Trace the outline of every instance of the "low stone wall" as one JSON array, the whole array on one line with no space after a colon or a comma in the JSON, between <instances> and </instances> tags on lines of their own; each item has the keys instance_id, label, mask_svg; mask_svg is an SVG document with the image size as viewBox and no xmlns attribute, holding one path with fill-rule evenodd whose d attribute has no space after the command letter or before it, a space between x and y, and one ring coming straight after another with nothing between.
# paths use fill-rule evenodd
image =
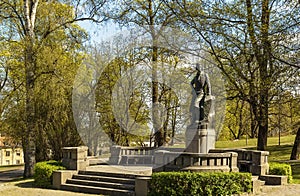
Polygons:
<instances>
[{"instance_id":1,"label":"low stone wall","mask_svg":"<svg viewBox=\"0 0 300 196\"><path fill-rule=\"evenodd\" d=\"M160 150L155 153L155 164L157 168L156 171L196 171L211 172L215 171L238 172L237 161L237 153L232 152L224 153L211 153L207 154L191 153L186 152L182 153L165 151L166 150Z\"/></svg>"},{"instance_id":2,"label":"low stone wall","mask_svg":"<svg viewBox=\"0 0 300 196\"><path fill-rule=\"evenodd\" d=\"M254 175L265 175L269 173L269 169L268 158L269 152L267 151L250 150L244 149L213 149L208 152L213 153L219 153L230 152L234 152L238 153L237 161L237 165L240 171L245 172L249 172L253 174Z\"/></svg>"},{"instance_id":3,"label":"low stone wall","mask_svg":"<svg viewBox=\"0 0 300 196\"><path fill-rule=\"evenodd\" d=\"M76 170L58 170L53 172L52 183L52 187L55 189L60 189L60 187L61 185L66 183L67 179L73 178L72 177L73 175L78 173L78 171Z\"/></svg>"},{"instance_id":4,"label":"low stone wall","mask_svg":"<svg viewBox=\"0 0 300 196\"><path fill-rule=\"evenodd\" d=\"M112 146L110 150L111 150L111 155L109 159L109 163L112 164L121 164L121 163L125 164L127 163L128 165L128 159L129 161L130 157L140 157L141 159L149 157L154 155L154 153L155 147L126 147L120 146L114 145L116 146ZM139 162L142 162L140 159Z\"/></svg>"},{"instance_id":5,"label":"low stone wall","mask_svg":"<svg viewBox=\"0 0 300 196\"><path fill-rule=\"evenodd\" d=\"M124 165L131 164L154 164L154 155L157 150L165 150L173 152L183 152L184 150L183 148L179 148L159 147L158 149L155 147L127 147L115 145L111 147L111 155L109 159L109 163L112 164L126 164Z\"/></svg>"}]
</instances>

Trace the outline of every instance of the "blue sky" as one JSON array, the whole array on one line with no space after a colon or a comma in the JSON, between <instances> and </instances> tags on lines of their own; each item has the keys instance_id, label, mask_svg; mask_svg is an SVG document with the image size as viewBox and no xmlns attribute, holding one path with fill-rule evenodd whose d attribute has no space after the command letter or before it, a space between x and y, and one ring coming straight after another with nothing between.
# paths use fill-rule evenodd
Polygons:
<instances>
[{"instance_id":1,"label":"blue sky","mask_svg":"<svg viewBox=\"0 0 300 196\"><path fill-rule=\"evenodd\" d=\"M105 23L107 24L98 25L89 21L82 21L78 23L80 24L79 25L86 30L89 34L92 42L98 42L98 43L105 40L106 39L110 38L114 35L121 31L117 24L116 24L112 22Z\"/></svg>"}]
</instances>

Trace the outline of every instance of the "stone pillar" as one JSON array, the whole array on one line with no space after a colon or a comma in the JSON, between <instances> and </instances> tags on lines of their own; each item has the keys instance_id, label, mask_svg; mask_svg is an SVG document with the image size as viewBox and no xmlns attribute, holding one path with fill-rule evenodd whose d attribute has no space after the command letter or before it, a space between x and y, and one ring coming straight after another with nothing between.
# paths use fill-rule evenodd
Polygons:
<instances>
[{"instance_id":1,"label":"stone pillar","mask_svg":"<svg viewBox=\"0 0 300 196\"><path fill-rule=\"evenodd\" d=\"M250 168L250 172L254 175L265 175L269 173L269 169L268 158L269 152L267 151L252 151L252 164Z\"/></svg>"},{"instance_id":2,"label":"stone pillar","mask_svg":"<svg viewBox=\"0 0 300 196\"><path fill-rule=\"evenodd\" d=\"M74 170L55 170L57 171L53 171L52 182L52 187L55 189L60 189L61 185L66 183L67 179L73 178L72 177L73 175L78 173L78 171Z\"/></svg>"},{"instance_id":3,"label":"stone pillar","mask_svg":"<svg viewBox=\"0 0 300 196\"><path fill-rule=\"evenodd\" d=\"M231 156L230 168L230 172L239 172L239 169L237 165L238 165L238 153L234 152L230 152Z\"/></svg>"},{"instance_id":4,"label":"stone pillar","mask_svg":"<svg viewBox=\"0 0 300 196\"><path fill-rule=\"evenodd\" d=\"M207 147L208 151L211 149L215 149L216 136L215 129L211 128L208 126L207 133L208 131L207 138Z\"/></svg>"},{"instance_id":5,"label":"stone pillar","mask_svg":"<svg viewBox=\"0 0 300 196\"><path fill-rule=\"evenodd\" d=\"M208 153L208 139L207 135L208 137L207 124L205 123L201 124L200 123L200 128L198 133L199 135L200 151L197 153Z\"/></svg>"},{"instance_id":6,"label":"stone pillar","mask_svg":"<svg viewBox=\"0 0 300 196\"><path fill-rule=\"evenodd\" d=\"M210 149L208 144L209 144L209 135L207 127L208 126L207 123L199 123L201 124L194 123L187 128L186 135L186 152L197 153L208 153L209 149Z\"/></svg>"},{"instance_id":7,"label":"stone pillar","mask_svg":"<svg viewBox=\"0 0 300 196\"><path fill-rule=\"evenodd\" d=\"M166 163L165 162L164 157L165 159L165 153L169 152L170 151L162 150L157 150L156 152L155 150L154 157L155 157L154 161L155 161L154 163L156 168L155 170L156 172L163 171L164 171L164 167Z\"/></svg>"},{"instance_id":8,"label":"stone pillar","mask_svg":"<svg viewBox=\"0 0 300 196\"><path fill-rule=\"evenodd\" d=\"M200 153L200 146L198 130L198 124L196 123L194 123L187 127L187 128L185 136L186 136L186 147L185 151L187 152Z\"/></svg>"},{"instance_id":9,"label":"stone pillar","mask_svg":"<svg viewBox=\"0 0 300 196\"><path fill-rule=\"evenodd\" d=\"M64 147L62 150L63 155L62 162L63 166L65 167L69 170L85 170L88 165L87 154L88 156L88 147L84 146L79 146L81 147Z\"/></svg>"},{"instance_id":10,"label":"stone pillar","mask_svg":"<svg viewBox=\"0 0 300 196\"><path fill-rule=\"evenodd\" d=\"M151 177L146 176L144 177L136 177L135 182L135 195L138 196L147 196L149 191L149 182L151 179Z\"/></svg>"},{"instance_id":11,"label":"stone pillar","mask_svg":"<svg viewBox=\"0 0 300 196\"><path fill-rule=\"evenodd\" d=\"M115 145L114 145L110 147L111 156L109 158L109 162L110 164L114 164L116 165L120 163L121 157L121 146Z\"/></svg>"}]
</instances>

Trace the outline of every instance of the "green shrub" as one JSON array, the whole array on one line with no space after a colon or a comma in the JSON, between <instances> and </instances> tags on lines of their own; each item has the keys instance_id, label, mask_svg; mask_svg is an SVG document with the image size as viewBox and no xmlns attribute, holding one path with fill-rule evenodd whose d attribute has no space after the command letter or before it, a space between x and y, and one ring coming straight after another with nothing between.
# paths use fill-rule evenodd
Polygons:
<instances>
[{"instance_id":1,"label":"green shrub","mask_svg":"<svg viewBox=\"0 0 300 196\"><path fill-rule=\"evenodd\" d=\"M34 181L36 186L39 187L46 188L50 188L52 184L52 177L53 171L58 170L63 170L66 168L61 165L61 162L60 162L52 160L50 161L40 162L36 163L35 167L34 168Z\"/></svg>"},{"instance_id":2,"label":"green shrub","mask_svg":"<svg viewBox=\"0 0 300 196\"><path fill-rule=\"evenodd\" d=\"M288 176L288 183L292 183L292 170L290 165L285 163L277 163L271 162L269 165L269 174L274 175L284 175Z\"/></svg>"},{"instance_id":3,"label":"green shrub","mask_svg":"<svg viewBox=\"0 0 300 196\"><path fill-rule=\"evenodd\" d=\"M156 196L163 195L173 196L190 195L212 196L219 195L226 195L239 194L245 192L250 192L252 188L252 179L251 174L247 173L212 173L172 172L161 172L157 173L154 173L150 182L150 191L149 195Z\"/></svg>"}]
</instances>

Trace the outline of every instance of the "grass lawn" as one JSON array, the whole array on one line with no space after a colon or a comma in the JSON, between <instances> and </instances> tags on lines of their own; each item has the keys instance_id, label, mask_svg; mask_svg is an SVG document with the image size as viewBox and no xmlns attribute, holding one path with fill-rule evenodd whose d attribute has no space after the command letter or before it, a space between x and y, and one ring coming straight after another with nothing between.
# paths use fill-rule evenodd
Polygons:
<instances>
[{"instance_id":1,"label":"grass lawn","mask_svg":"<svg viewBox=\"0 0 300 196\"><path fill-rule=\"evenodd\" d=\"M253 138L255 139L248 139L246 142L246 139L237 140L233 141L217 141L216 144L216 148L241 148L256 147L257 145L257 138ZM287 144L292 145L294 141L295 137L295 135L291 135L287 136L281 137L281 145L283 145ZM268 140L268 146L271 146L278 145L278 137L269 137Z\"/></svg>"},{"instance_id":2,"label":"grass lawn","mask_svg":"<svg viewBox=\"0 0 300 196\"><path fill-rule=\"evenodd\" d=\"M270 153L269 157L268 158L269 162L278 162L276 161L282 162L289 161L295 137L295 135L291 135L287 136L281 137L281 144L279 147L278 142L278 137L272 137L268 138L268 144L267 149ZM243 140L231 141L217 141L216 144L216 148L239 148L256 149L257 141L257 139L248 139L247 144L245 139L241 139ZM293 183L295 183L300 184L300 161L296 161L292 162L289 162L292 168L293 178Z\"/></svg>"}]
</instances>

